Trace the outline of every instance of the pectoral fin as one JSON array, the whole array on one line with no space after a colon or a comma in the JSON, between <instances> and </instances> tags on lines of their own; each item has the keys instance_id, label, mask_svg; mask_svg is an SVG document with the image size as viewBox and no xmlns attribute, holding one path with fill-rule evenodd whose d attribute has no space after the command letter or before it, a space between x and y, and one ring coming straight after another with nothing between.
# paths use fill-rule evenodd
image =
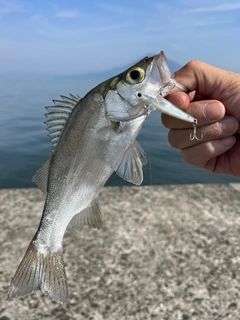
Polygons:
<instances>
[{"instance_id":1,"label":"pectoral fin","mask_svg":"<svg viewBox=\"0 0 240 320\"><path fill-rule=\"evenodd\" d=\"M103 216L98 205L96 201L94 201L91 205L82 211L76 214L73 218L71 222L71 224L88 225L92 227L100 229L102 226L103 220Z\"/></svg>"},{"instance_id":2,"label":"pectoral fin","mask_svg":"<svg viewBox=\"0 0 240 320\"><path fill-rule=\"evenodd\" d=\"M125 152L124 157L118 168L115 171L121 178L136 185L140 185L142 183L143 179L142 165L145 165L147 162L146 155L145 153L138 143L135 140L134 144L130 145L126 151Z\"/></svg>"},{"instance_id":3,"label":"pectoral fin","mask_svg":"<svg viewBox=\"0 0 240 320\"><path fill-rule=\"evenodd\" d=\"M101 140L106 141L108 141L113 138L119 135L119 122L111 122L109 126L103 128L98 130L97 133Z\"/></svg>"},{"instance_id":4,"label":"pectoral fin","mask_svg":"<svg viewBox=\"0 0 240 320\"><path fill-rule=\"evenodd\" d=\"M142 165L146 165L147 163L147 161L146 154L137 141L135 141L134 144L135 150L141 161Z\"/></svg>"}]
</instances>

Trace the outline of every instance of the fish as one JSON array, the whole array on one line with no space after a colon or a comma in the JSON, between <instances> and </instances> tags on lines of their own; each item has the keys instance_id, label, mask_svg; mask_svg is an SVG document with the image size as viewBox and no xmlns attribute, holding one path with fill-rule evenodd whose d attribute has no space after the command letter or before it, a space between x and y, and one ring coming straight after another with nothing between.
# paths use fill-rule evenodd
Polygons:
<instances>
[{"instance_id":1,"label":"fish","mask_svg":"<svg viewBox=\"0 0 240 320\"><path fill-rule=\"evenodd\" d=\"M70 221L100 229L103 224L103 216L97 200L100 191L114 171L125 180L139 186L143 180L142 166L147 162L146 155L136 139L143 124L151 112L155 110L167 113L176 117L192 123L196 120L167 101L164 97L175 91L187 91L187 89L173 80L164 54L162 50L159 54L151 57L146 57L122 73L103 82L94 88L82 98L76 95L62 96L62 100L53 100L54 105L47 107L46 122L53 148L53 152L46 161L37 171L32 179L46 196L42 217L37 231L29 245L23 258L11 282L8 292L8 297L13 298L26 295L39 290L53 301L63 305L67 305L68 299L68 289L63 257L63 239L65 231Z\"/></svg>"}]
</instances>

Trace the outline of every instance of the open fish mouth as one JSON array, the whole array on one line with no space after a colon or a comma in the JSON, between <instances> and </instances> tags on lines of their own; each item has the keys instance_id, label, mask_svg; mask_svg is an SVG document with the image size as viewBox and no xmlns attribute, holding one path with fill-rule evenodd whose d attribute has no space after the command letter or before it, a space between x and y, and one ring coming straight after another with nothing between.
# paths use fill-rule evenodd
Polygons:
<instances>
[{"instance_id":1,"label":"open fish mouth","mask_svg":"<svg viewBox=\"0 0 240 320\"><path fill-rule=\"evenodd\" d=\"M198 120L178 108L165 98L164 97L175 92L180 91L187 93L190 91L186 87L179 83L173 78L171 73L168 67L167 60L162 50L158 55L154 56L152 66L149 77L148 82L151 87L155 85L156 89L156 84L160 84L158 90L151 90L149 86L145 89L136 91L136 97L145 104L145 107L150 114L153 110L157 110L173 117L193 124L193 134L190 135L190 139L202 140L203 137L198 138L196 134L197 121Z\"/></svg>"},{"instance_id":2,"label":"open fish mouth","mask_svg":"<svg viewBox=\"0 0 240 320\"><path fill-rule=\"evenodd\" d=\"M138 100L144 103L146 109L150 112L156 110L174 117L191 123L196 125L196 119L191 116L175 106L164 97L168 95L178 91L186 92L187 94L188 89L184 86L175 81L169 69L166 58L162 50L158 55L154 56L151 67L149 73L146 86L140 87L135 94Z\"/></svg>"},{"instance_id":3,"label":"open fish mouth","mask_svg":"<svg viewBox=\"0 0 240 320\"><path fill-rule=\"evenodd\" d=\"M189 89L183 85L175 81L168 67L167 60L162 50L158 55L154 56L154 57L153 61L156 66L158 69L161 79L161 83L163 83L163 86L161 87L161 91L163 94L163 89L168 90L166 93L169 91L172 93L176 91L182 91L186 93L189 93Z\"/></svg>"}]
</instances>

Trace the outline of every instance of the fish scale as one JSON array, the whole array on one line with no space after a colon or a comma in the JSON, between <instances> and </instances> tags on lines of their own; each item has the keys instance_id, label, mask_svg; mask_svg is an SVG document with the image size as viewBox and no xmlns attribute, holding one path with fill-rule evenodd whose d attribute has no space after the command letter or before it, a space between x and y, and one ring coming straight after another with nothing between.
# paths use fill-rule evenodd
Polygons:
<instances>
[{"instance_id":1,"label":"fish scale","mask_svg":"<svg viewBox=\"0 0 240 320\"><path fill-rule=\"evenodd\" d=\"M46 124L53 147L53 152L43 165L39 168L32 179L46 195L46 200L39 226L13 278L8 292L9 298L23 296L37 290L48 296L54 301L66 305L68 300L68 293L67 282L63 260L63 239L66 228L71 221L97 228L101 228L103 223L103 216L97 202L99 192L114 171L121 177L127 181L137 185L141 185L143 178L142 166L146 164L146 155L136 140L144 122L151 112L155 110L161 111L196 125L196 120L166 101L163 96L179 90L187 91L172 79L163 51L159 54L149 58L145 58L124 72L100 84L89 92L81 99L78 95L61 96L62 100L53 100L54 106L47 107L48 112Z\"/></svg>"}]
</instances>

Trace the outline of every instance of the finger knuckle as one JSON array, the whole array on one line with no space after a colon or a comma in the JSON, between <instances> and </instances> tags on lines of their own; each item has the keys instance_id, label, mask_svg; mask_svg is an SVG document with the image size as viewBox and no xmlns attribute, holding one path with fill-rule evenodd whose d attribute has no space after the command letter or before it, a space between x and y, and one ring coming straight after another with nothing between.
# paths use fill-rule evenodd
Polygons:
<instances>
[{"instance_id":1,"label":"finger knuckle","mask_svg":"<svg viewBox=\"0 0 240 320\"><path fill-rule=\"evenodd\" d=\"M222 135L223 133L223 131L220 123L218 122L217 122L213 124L208 127L207 134L211 137L218 137Z\"/></svg>"},{"instance_id":2,"label":"finger knuckle","mask_svg":"<svg viewBox=\"0 0 240 320\"><path fill-rule=\"evenodd\" d=\"M198 60L191 60L191 61L187 63L186 67L192 70L196 70L200 68L202 65L204 63Z\"/></svg>"}]
</instances>

